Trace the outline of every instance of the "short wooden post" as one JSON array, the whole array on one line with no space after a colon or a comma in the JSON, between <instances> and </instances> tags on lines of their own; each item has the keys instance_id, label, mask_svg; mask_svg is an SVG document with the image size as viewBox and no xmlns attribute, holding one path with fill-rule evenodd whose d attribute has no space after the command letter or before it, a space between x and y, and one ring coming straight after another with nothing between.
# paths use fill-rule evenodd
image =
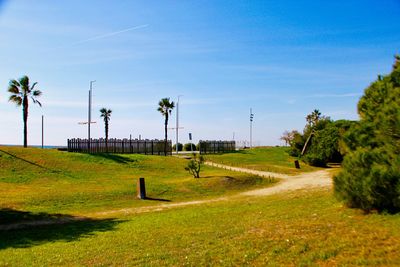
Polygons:
<instances>
[{"instance_id":1,"label":"short wooden post","mask_svg":"<svg viewBox=\"0 0 400 267\"><path fill-rule=\"evenodd\" d=\"M139 178L139 180L137 182L137 197L140 199L145 199L146 197L145 183L145 179L143 178Z\"/></svg>"},{"instance_id":2,"label":"short wooden post","mask_svg":"<svg viewBox=\"0 0 400 267\"><path fill-rule=\"evenodd\" d=\"M295 167L296 169L300 169L300 165L298 160L295 160L294 163L295 163Z\"/></svg>"}]
</instances>

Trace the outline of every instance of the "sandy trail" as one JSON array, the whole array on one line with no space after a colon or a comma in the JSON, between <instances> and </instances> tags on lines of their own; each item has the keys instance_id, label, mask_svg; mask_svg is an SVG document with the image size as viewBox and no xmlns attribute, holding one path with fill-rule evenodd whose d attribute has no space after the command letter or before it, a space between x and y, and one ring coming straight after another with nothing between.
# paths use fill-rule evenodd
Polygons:
<instances>
[{"instance_id":1,"label":"sandy trail","mask_svg":"<svg viewBox=\"0 0 400 267\"><path fill-rule=\"evenodd\" d=\"M252 196L261 196L273 194L278 193L283 191L287 191L317 187L328 187L332 186L332 181L330 172L327 170L323 170L312 172L304 173L297 175L292 175L294 176L284 174L269 172L255 170L213 163L211 162L205 162L207 165L226 169L228 170L257 175L263 177L271 177L280 178L282 181L275 186L266 188L252 190L240 193L239 195Z\"/></svg>"},{"instance_id":2,"label":"sandy trail","mask_svg":"<svg viewBox=\"0 0 400 267\"><path fill-rule=\"evenodd\" d=\"M94 213L93 216L99 217L115 214L129 214L150 212L154 212L179 207L196 205L224 201L234 198L246 196L264 196L287 191L291 191L301 189L308 189L318 187L332 187L331 173L327 170L323 170L296 175L292 176L284 174L260 171L243 168L235 167L209 162L205 162L205 164L211 166L239 172L246 173L268 178L271 177L280 178L281 180L277 185L270 187L246 191L226 197L222 197L211 199L193 201L162 204L151 206L135 208L131 208L116 210Z\"/></svg>"},{"instance_id":3,"label":"sandy trail","mask_svg":"<svg viewBox=\"0 0 400 267\"><path fill-rule=\"evenodd\" d=\"M251 174L257 175L259 176L268 178L269 177L273 177L277 178L286 179L294 176L290 176L285 174L271 172L261 171L256 170L230 166L216 163L206 161L205 164L211 166L225 169L233 171Z\"/></svg>"},{"instance_id":4,"label":"sandy trail","mask_svg":"<svg viewBox=\"0 0 400 267\"><path fill-rule=\"evenodd\" d=\"M136 214L161 211L174 208L218 202L226 201L235 198L246 196L256 197L269 195L301 189L307 189L319 187L332 187L332 181L329 170L321 170L292 176L284 174L260 171L243 168L235 167L208 162L204 163L208 165L233 171L257 175L263 177L271 177L280 178L281 180L277 185L265 188L250 190L226 197L222 197L211 199L172 203L164 203L159 205L112 210L88 214L84 217L75 217L64 220L45 220L17 223L4 225L0 225L0 230L7 230L46 225L67 223L73 221L78 221L89 220L89 218L102 218L120 214L126 215L129 214Z\"/></svg>"}]
</instances>

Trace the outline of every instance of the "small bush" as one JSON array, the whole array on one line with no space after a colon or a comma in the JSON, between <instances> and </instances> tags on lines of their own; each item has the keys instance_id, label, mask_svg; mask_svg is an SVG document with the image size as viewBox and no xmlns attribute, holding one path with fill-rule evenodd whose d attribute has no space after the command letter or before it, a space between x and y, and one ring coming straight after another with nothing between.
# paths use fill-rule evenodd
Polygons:
<instances>
[{"instance_id":1,"label":"small bush","mask_svg":"<svg viewBox=\"0 0 400 267\"><path fill-rule=\"evenodd\" d=\"M195 145L192 143L186 143L184 146L184 150L187 151L196 151L196 145Z\"/></svg>"},{"instance_id":2,"label":"small bush","mask_svg":"<svg viewBox=\"0 0 400 267\"><path fill-rule=\"evenodd\" d=\"M303 158L305 162L313 166L325 167L328 162L342 162L342 156L339 151L339 140L341 139L340 132L340 128L333 122L328 123L324 126L326 127L316 132L311 140L311 144L309 148Z\"/></svg>"},{"instance_id":3,"label":"small bush","mask_svg":"<svg viewBox=\"0 0 400 267\"><path fill-rule=\"evenodd\" d=\"M296 157L300 157L301 156L301 152L306 140L303 139L305 139L304 136L297 132L293 134L293 138L290 143L290 146L289 155Z\"/></svg>"},{"instance_id":4,"label":"small bush","mask_svg":"<svg viewBox=\"0 0 400 267\"><path fill-rule=\"evenodd\" d=\"M204 157L200 155L199 157L196 153L193 153L193 157L192 158L188 163L187 167L185 167L185 170L189 171L194 177L195 178L199 178L200 176L201 166L204 162Z\"/></svg>"},{"instance_id":5,"label":"small bush","mask_svg":"<svg viewBox=\"0 0 400 267\"><path fill-rule=\"evenodd\" d=\"M183 144L182 143L178 143L178 151L182 151L183 149ZM176 150L176 144L174 144L172 148L175 152Z\"/></svg>"},{"instance_id":6,"label":"small bush","mask_svg":"<svg viewBox=\"0 0 400 267\"><path fill-rule=\"evenodd\" d=\"M366 211L374 210L394 212L400 209L400 156L395 154L389 153L390 149L386 147L372 149L366 148L359 148L355 151L348 154L344 159L342 171L334 177L334 190L337 197L345 202L348 206L360 208Z\"/></svg>"}]
</instances>

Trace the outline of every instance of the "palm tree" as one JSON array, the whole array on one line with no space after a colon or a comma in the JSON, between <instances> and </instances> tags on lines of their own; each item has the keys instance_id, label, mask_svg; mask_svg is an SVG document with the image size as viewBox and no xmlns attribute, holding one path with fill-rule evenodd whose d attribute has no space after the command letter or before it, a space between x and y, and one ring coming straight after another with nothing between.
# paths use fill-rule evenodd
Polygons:
<instances>
[{"instance_id":1,"label":"palm tree","mask_svg":"<svg viewBox=\"0 0 400 267\"><path fill-rule=\"evenodd\" d=\"M106 145L106 149L108 152L108 139L109 123L112 111L112 110L106 108L102 108L101 110L100 108L100 113L101 113L100 117L103 117L104 122L105 126L105 135Z\"/></svg>"},{"instance_id":2,"label":"palm tree","mask_svg":"<svg viewBox=\"0 0 400 267\"><path fill-rule=\"evenodd\" d=\"M171 115L172 110L175 106L174 105L174 101L170 102L170 98L164 98L160 100L158 104L159 106L157 110L165 117L165 140L164 149L165 157L167 154L167 131L169 115Z\"/></svg>"},{"instance_id":3,"label":"palm tree","mask_svg":"<svg viewBox=\"0 0 400 267\"><path fill-rule=\"evenodd\" d=\"M321 118L321 113L318 109L314 109L314 110L311 114L307 115L306 119L309 125L311 126L315 126Z\"/></svg>"},{"instance_id":4,"label":"palm tree","mask_svg":"<svg viewBox=\"0 0 400 267\"><path fill-rule=\"evenodd\" d=\"M29 98L36 104L42 106L40 102L36 98L42 95L42 92L39 90L34 90L37 83L36 81L31 87L29 81L29 77L25 75L18 80L10 80L9 84L8 91L12 95L8 98L10 102L14 102L18 106L22 105L23 115L23 119L24 127L23 131L24 143L24 147L27 147L27 124L28 116Z\"/></svg>"}]
</instances>

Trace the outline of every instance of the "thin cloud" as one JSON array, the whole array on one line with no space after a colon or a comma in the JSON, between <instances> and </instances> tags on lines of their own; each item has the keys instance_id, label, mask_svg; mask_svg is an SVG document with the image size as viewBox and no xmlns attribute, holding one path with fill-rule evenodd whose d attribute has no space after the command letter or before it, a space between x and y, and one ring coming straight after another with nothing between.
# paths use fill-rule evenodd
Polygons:
<instances>
[{"instance_id":1,"label":"thin cloud","mask_svg":"<svg viewBox=\"0 0 400 267\"><path fill-rule=\"evenodd\" d=\"M70 45L76 45L92 41L109 37L113 36L130 31L139 29L148 27L150 25L148 24L143 24L145 25L140 25L133 27L117 31L101 35L96 36L73 43Z\"/></svg>"}]
</instances>

